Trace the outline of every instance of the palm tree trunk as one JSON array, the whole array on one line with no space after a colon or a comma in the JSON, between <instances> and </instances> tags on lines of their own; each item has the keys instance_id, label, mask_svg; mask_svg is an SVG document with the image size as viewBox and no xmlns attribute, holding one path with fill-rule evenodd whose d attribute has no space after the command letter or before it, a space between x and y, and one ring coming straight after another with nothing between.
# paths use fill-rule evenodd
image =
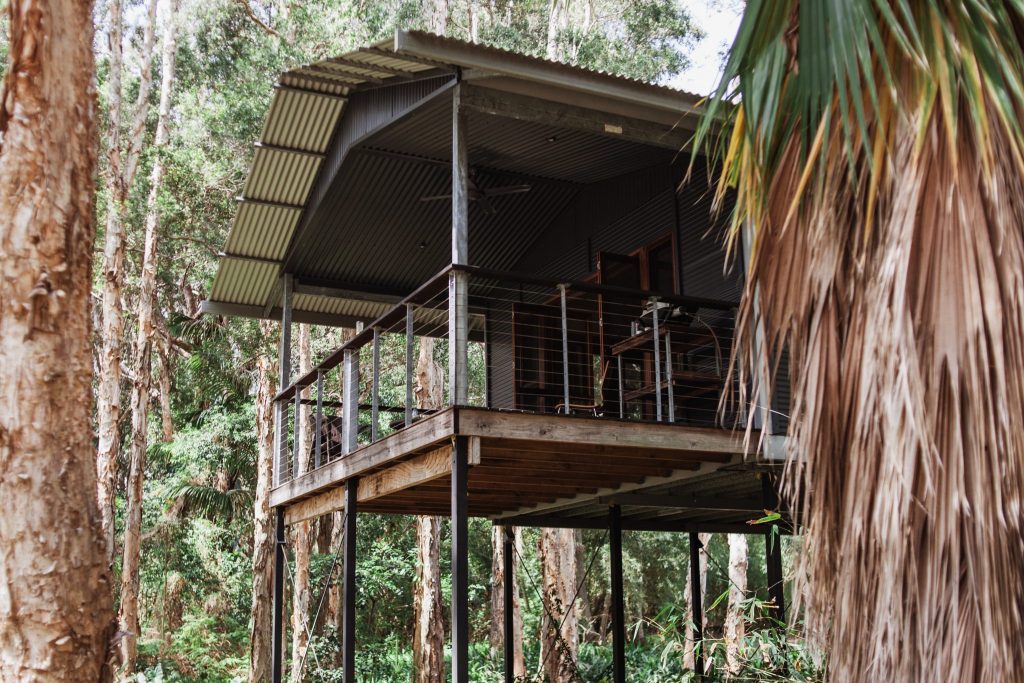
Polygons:
<instances>
[{"instance_id":1,"label":"palm tree trunk","mask_svg":"<svg viewBox=\"0 0 1024 683\"><path fill-rule=\"evenodd\" d=\"M310 557L315 539L312 520L304 520L292 526L292 541L294 552L293 596L291 621L293 637L292 642L292 664L291 681L300 683L304 656L308 641L308 633L312 628L309 611L310 607L310 587L309 583ZM299 421L297 470L296 477L306 472L312 467L309 455L311 451L313 432L311 421L311 411L306 407ZM300 323L298 337L299 365L299 377L312 369L310 325ZM303 393L303 398L310 398L310 392L307 388Z\"/></svg>"},{"instance_id":2,"label":"palm tree trunk","mask_svg":"<svg viewBox=\"0 0 1024 683\"><path fill-rule=\"evenodd\" d=\"M444 626L442 612L440 560L440 541L442 518L433 516L420 516L416 518L417 574L415 593L414 666L416 683L443 683L445 679L444 644ZM419 342L419 352L416 369L416 401L419 409L433 409L443 406L443 378L442 369L434 359L435 343L434 338L420 337Z\"/></svg>"},{"instance_id":3,"label":"palm tree trunk","mask_svg":"<svg viewBox=\"0 0 1024 683\"><path fill-rule=\"evenodd\" d=\"M107 88L110 122L107 135L107 190L106 223L102 269L101 348L98 358L97 401L97 494L109 556L112 562L114 551L114 495L117 462L121 442L120 438L122 338L124 330L122 311L123 301L125 237L123 222L129 192L133 183L138 156L145 130L144 126L133 126L126 159L122 157L122 142L123 6L121 0L112 0L110 7L110 23L107 36L110 50L110 71ZM149 0L143 43L141 49L140 79L135 119L140 119L140 111L148 114L157 1Z\"/></svg>"},{"instance_id":4,"label":"palm tree trunk","mask_svg":"<svg viewBox=\"0 0 1024 683\"><path fill-rule=\"evenodd\" d=\"M276 370L268 353L260 353L257 358L256 394L255 398L258 451L257 468L257 480L254 504L254 539L253 556L252 621L250 630L249 683L264 683L270 679L271 661L272 594L274 548L274 522L271 516L269 500L273 479L274 441L274 425L272 396L276 393L275 382ZM262 320L260 327L263 338L268 340L274 337L274 324Z\"/></svg>"},{"instance_id":5,"label":"palm tree trunk","mask_svg":"<svg viewBox=\"0 0 1024 683\"><path fill-rule=\"evenodd\" d=\"M541 618L541 644L540 659L544 674L551 683L569 683L576 680L576 661L578 650L578 625L573 600L576 589L576 554L575 531L571 529L541 529L539 551L542 568L542 583L545 608Z\"/></svg>"},{"instance_id":6,"label":"palm tree trunk","mask_svg":"<svg viewBox=\"0 0 1024 683\"><path fill-rule=\"evenodd\" d=\"M156 301L156 265L159 221L158 198L164 174L162 153L169 139L168 125L175 70L176 29L175 21L177 0L171 0L161 48L161 78L160 99L154 147L155 157L151 173L147 210L143 259L141 273L135 372L131 396L132 429L121 584L120 629L127 634L122 642L123 672L135 672L138 637L140 633L139 597L139 569L141 556L142 499L148 432L148 409L150 389L154 329L153 312Z\"/></svg>"},{"instance_id":7,"label":"palm tree trunk","mask_svg":"<svg viewBox=\"0 0 1024 683\"><path fill-rule=\"evenodd\" d=\"M726 675L733 679L741 674L744 661L741 655L741 647L745 632L745 622L742 603L746 598L748 551L747 536L740 534L730 534L728 538L730 551L728 568L729 590L725 628Z\"/></svg>"},{"instance_id":8,"label":"palm tree trunk","mask_svg":"<svg viewBox=\"0 0 1024 683\"><path fill-rule=\"evenodd\" d=\"M6 7L10 51L0 99L0 304L0 466L0 499L5 507L0 526L0 681L98 681L107 677L107 647L113 631L109 569L95 493L96 471L91 434L90 276L95 228L93 221L97 137L92 3L61 0L11 0Z\"/></svg>"}]
</instances>

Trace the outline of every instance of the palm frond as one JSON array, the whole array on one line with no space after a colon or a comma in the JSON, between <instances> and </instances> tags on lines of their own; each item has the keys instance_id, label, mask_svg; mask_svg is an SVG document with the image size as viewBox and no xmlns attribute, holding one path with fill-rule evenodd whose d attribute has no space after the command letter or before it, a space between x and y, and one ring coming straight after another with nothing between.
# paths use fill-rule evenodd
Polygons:
<instances>
[{"instance_id":1,"label":"palm frond","mask_svg":"<svg viewBox=\"0 0 1024 683\"><path fill-rule=\"evenodd\" d=\"M742 385L770 391L772 359L787 349L794 386L787 485L794 502L802 489L809 544L800 570L809 623L830 650L829 666L834 680L1011 680L1024 630L1024 504L1024 204L1024 4L1018 0L750 0L720 81L696 139L717 164L719 207L727 192L736 197L729 228L732 247L747 233L748 271L734 360Z\"/></svg>"}]
</instances>

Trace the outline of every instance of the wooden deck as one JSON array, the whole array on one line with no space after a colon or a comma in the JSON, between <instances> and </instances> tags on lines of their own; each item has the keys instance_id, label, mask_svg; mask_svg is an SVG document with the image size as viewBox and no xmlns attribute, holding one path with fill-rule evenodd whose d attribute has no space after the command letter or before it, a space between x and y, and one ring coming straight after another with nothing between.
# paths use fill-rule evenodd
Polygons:
<instances>
[{"instance_id":1,"label":"wooden deck","mask_svg":"<svg viewBox=\"0 0 1024 683\"><path fill-rule=\"evenodd\" d=\"M674 424L655 424L591 417L533 414L461 407L444 410L331 463L274 488L270 504L284 507L288 524L344 508L344 482L358 476L358 499L360 512L449 515L452 440L456 436L466 436L469 446L469 515L490 518L535 516L542 521L582 506L600 504L599 498L671 485L712 474L724 466L742 464L743 446L740 433ZM642 507L643 500L634 495L629 504ZM673 521L659 516L668 525Z\"/></svg>"}]
</instances>

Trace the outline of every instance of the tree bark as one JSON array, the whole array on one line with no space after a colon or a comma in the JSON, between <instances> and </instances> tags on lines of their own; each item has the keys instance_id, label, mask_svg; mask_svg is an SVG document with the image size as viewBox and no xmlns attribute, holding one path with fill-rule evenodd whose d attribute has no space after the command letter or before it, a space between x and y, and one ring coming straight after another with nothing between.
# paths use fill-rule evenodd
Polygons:
<instances>
[{"instance_id":1,"label":"tree bark","mask_svg":"<svg viewBox=\"0 0 1024 683\"><path fill-rule=\"evenodd\" d=\"M173 415L171 397L171 360L167 342L165 338L158 341L158 394L160 403L162 440L167 443L174 439Z\"/></svg>"},{"instance_id":2,"label":"tree bark","mask_svg":"<svg viewBox=\"0 0 1024 683\"><path fill-rule=\"evenodd\" d=\"M159 108L154 145L155 157L151 172L145 230L144 251L141 271L136 348L135 378L131 394L132 434L130 452L126 515L122 567L119 627L126 634L122 641L123 671L132 674L136 666L138 637L140 633L139 598L139 569L141 554L142 499L148 432L148 408L150 391L154 324L153 312L156 301L156 265L159 221L158 196L164 173L162 154L169 138L168 126L175 69L176 29L175 20L178 0L170 0L161 49L161 79Z\"/></svg>"},{"instance_id":3,"label":"tree bark","mask_svg":"<svg viewBox=\"0 0 1024 683\"><path fill-rule=\"evenodd\" d=\"M571 529L559 529L545 528L540 531L539 552L542 569L542 581L545 610L541 617L541 651L540 656L543 673L551 683L569 683L577 679L576 664L578 649L578 624L573 600L576 590L576 564L575 531Z\"/></svg>"},{"instance_id":4,"label":"tree bark","mask_svg":"<svg viewBox=\"0 0 1024 683\"><path fill-rule=\"evenodd\" d=\"M313 626L309 623L310 595L309 577L311 552L315 539L312 521L304 520L292 526L292 540L294 551L294 560L292 614L292 665L291 680L295 683L301 681L304 654L308 643L308 631ZM311 420L312 414L311 406L306 406L301 415L298 438L300 456L297 460L299 470L296 477L310 470L312 465L309 456L311 449L313 433ZM299 377L312 370L310 325L300 323L298 337L299 365ZM303 398L310 398L310 390L302 391Z\"/></svg>"},{"instance_id":5,"label":"tree bark","mask_svg":"<svg viewBox=\"0 0 1024 683\"><path fill-rule=\"evenodd\" d=\"M448 16L448 0L427 0L428 5L426 11L428 26L428 30L438 35L446 35Z\"/></svg>"},{"instance_id":6,"label":"tree bark","mask_svg":"<svg viewBox=\"0 0 1024 683\"><path fill-rule=\"evenodd\" d=\"M706 605L707 546L712 534L703 533L698 535L701 547L699 566L701 605L702 611ZM684 643L684 667L689 670L693 670L694 662L694 641L692 628L687 628ZM691 604L691 574L688 569L685 590L687 605ZM687 617L691 614L688 610Z\"/></svg>"},{"instance_id":7,"label":"tree bark","mask_svg":"<svg viewBox=\"0 0 1024 683\"><path fill-rule=\"evenodd\" d=\"M24 682L97 681L108 678L107 649L113 629L109 568L95 492L96 472L91 435L90 275L95 227L93 220L97 141L92 3L61 0L12 0L8 3L9 59L0 94L0 302L0 499L5 507L0 519L0 680Z\"/></svg>"},{"instance_id":8,"label":"tree bark","mask_svg":"<svg viewBox=\"0 0 1024 683\"><path fill-rule=\"evenodd\" d=\"M433 516L419 516L416 520L417 566L417 578L414 596L415 615L414 652L415 683L445 683L445 664L444 655L445 635L442 611L440 557L440 542L442 518ZM423 409L440 408L443 404L443 370L434 359L435 343L434 338L420 337L419 342L419 353L417 361L415 394L418 408Z\"/></svg>"},{"instance_id":9,"label":"tree bark","mask_svg":"<svg viewBox=\"0 0 1024 683\"><path fill-rule=\"evenodd\" d=\"M490 631L490 644L493 656L504 649L504 591L505 581L511 580L513 593L513 673L516 678L526 678L525 660L523 650L523 629L519 585L515 575L508 577L504 575L504 527L492 526L492 561L491 606L492 621ZM513 531L515 548L520 551L514 559L514 567L521 554L521 530L514 526Z\"/></svg>"},{"instance_id":10,"label":"tree bark","mask_svg":"<svg viewBox=\"0 0 1024 683\"><path fill-rule=\"evenodd\" d=\"M272 591L274 551L274 525L269 504L269 498L273 480L274 446L274 415L272 399L276 392L276 368L268 353L260 353L257 358L256 394L255 398L257 439L258 445L257 480L254 504L254 536L253 559L252 619L250 627L249 683L264 683L270 679L271 661ZM274 337L274 324L262 320L260 327L263 336L266 340Z\"/></svg>"},{"instance_id":11,"label":"tree bark","mask_svg":"<svg viewBox=\"0 0 1024 683\"><path fill-rule=\"evenodd\" d=\"M553 61L559 61L563 58L558 39L560 32L568 26L568 5L569 0L550 0L549 5L548 21L546 41L546 58Z\"/></svg>"},{"instance_id":12,"label":"tree bark","mask_svg":"<svg viewBox=\"0 0 1024 683\"><path fill-rule=\"evenodd\" d=\"M741 653L741 647L745 632L745 623L742 603L746 599L747 581L748 550L747 537L741 534L730 534L728 538L730 551L728 571L729 579L729 592L726 618L725 623L726 675L731 678L741 675L744 663Z\"/></svg>"},{"instance_id":13,"label":"tree bark","mask_svg":"<svg viewBox=\"0 0 1024 683\"><path fill-rule=\"evenodd\" d=\"M145 130L144 124L148 113L156 17L157 0L149 0L143 43L138 96L127 156L123 158L121 149L123 48L124 19L122 0L112 0L110 6L110 24L108 31L110 66L107 88L110 121L107 138L107 198L103 266L101 348L98 358L97 403L97 493L108 554L112 562L114 550L114 494L117 462L120 446L122 336L124 332L122 309L122 292L125 276L124 264L125 238L123 223L129 193L134 179Z\"/></svg>"}]
</instances>

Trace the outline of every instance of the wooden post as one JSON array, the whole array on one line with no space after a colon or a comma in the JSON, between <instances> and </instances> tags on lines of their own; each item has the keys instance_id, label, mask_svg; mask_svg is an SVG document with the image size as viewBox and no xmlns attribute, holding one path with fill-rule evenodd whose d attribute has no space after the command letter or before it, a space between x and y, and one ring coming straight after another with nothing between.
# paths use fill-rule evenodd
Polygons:
<instances>
[{"instance_id":1,"label":"wooden post","mask_svg":"<svg viewBox=\"0 0 1024 683\"><path fill-rule=\"evenodd\" d=\"M612 601L613 669L613 683L625 683L626 679L625 656L625 618L623 588L622 543L621 508L617 505L612 505L609 509L611 587Z\"/></svg>"},{"instance_id":2,"label":"wooden post","mask_svg":"<svg viewBox=\"0 0 1024 683\"><path fill-rule=\"evenodd\" d=\"M456 85L453 89L452 165L452 265L469 265L468 241L469 219L467 116L461 105L462 95L462 85ZM465 405L468 400L468 379L467 360L468 338L468 281L466 272L452 271L449 281L449 405Z\"/></svg>"},{"instance_id":3,"label":"wooden post","mask_svg":"<svg viewBox=\"0 0 1024 683\"><path fill-rule=\"evenodd\" d=\"M453 443L451 470L451 576L452 596L451 600L452 664L452 683L468 683L468 638L469 634L468 615L468 501L467 490L468 468L468 439L464 436L456 436Z\"/></svg>"},{"instance_id":4,"label":"wooden post","mask_svg":"<svg viewBox=\"0 0 1024 683\"><path fill-rule=\"evenodd\" d=\"M344 514L343 604L342 624L343 648L342 646L343 683L355 683L355 655L356 615L355 611L356 593L356 533L358 478L350 478L346 484L346 496Z\"/></svg>"},{"instance_id":5,"label":"wooden post","mask_svg":"<svg viewBox=\"0 0 1024 683\"><path fill-rule=\"evenodd\" d=\"M284 649L284 605L285 543L285 530L284 507L277 507L276 512L273 581L272 644L271 683L282 683L283 679Z\"/></svg>"},{"instance_id":6,"label":"wooden post","mask_svg":"<svg viewBox=\"0 0 1024 683\"><path fill-rule=\"evenodd\" d=\"M359 349L345 349L344 354L344 384L342 408L343 412L343 436L342 453L347 454L352 452L358 448L357 438L358 434L359 380Z\"/></svg>"},{"instance_id":7,"label":"wooden post","mask_svg":"<svg viewBox=\"0 0 1024 683\"><path fill-rule=\"evenodd\" d=\"M691 617L693 624L694 658L694 672L697 680L702 681L704 676L703 629L703 623L700 566L700 550L702 546L698 533L693 532L689 533L690 558L691 608Z\"/></svg>"},{"instance_id":8,"label":"wooden post","mask_svg":"<svg viewBox=\"0 0 1024 683\"><path fill-rule=\"evenodd\" d=\"M514 665L515 659L514 604L514 596L515 568L513 555L515 551L514 544L514 527L506 524L503 528L504 534L503 543L504 547L503 554L504 574L503 595L504 608L503 612L504 626L504 659L505 683L514 683L515 677Z\"/></svg>"}]
</instances>

